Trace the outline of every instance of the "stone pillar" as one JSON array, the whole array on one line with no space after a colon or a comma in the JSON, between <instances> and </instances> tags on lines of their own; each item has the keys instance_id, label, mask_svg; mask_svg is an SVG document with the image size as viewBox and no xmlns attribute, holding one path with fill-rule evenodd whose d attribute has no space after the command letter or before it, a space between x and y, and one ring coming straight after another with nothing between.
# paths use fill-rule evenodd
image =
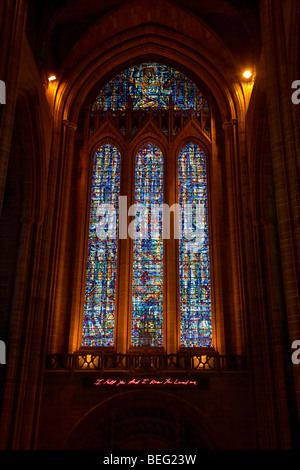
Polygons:
<instances>
[{"instance_id":1,"label":"stone pillar","mask_svg":"<svg viewBox=\"0 0 300 470\"><path fill-rule=\"evenodd\" d=\"M224 258L224 232L224 212L223 189L224 182L222 180L222 160L220 157L220 149L218 144L218 140L223 138L221 134L222 130L216 122L215 110L213 106L211 108L211 136L212 142L211 151L211 155L207 154L207 170L209 214L210 244L211 272L211 294L212 310L213 332L213 346L219 354L226 354L226 342L224 326L224 294L223 290L224 278L222 274L222 261Z\"/></svg>"},{"instance_id":2,"label":"stone pillar","mask_svg":"<svg viewBox=\"0 0 300 470\"><path fill-rule=\"evenodd\" d=\"M226 202L223 206L224 210L227 210L224 220L227 225L226 230L224 226L224 231L228 236L223 245L226 249L227 258L226 263L226 273L229 274L227 281L227 291L224 295L224 299L227 298L229 303L224 308L224 315L226 346L226 353L244 354L244 343L242 333L242 313L243 308L242 295L242 288L240 276L239 261L240 252L239 251L239 224L243 222L238 220L238 207L239 203L235 177L238 173L235 148L236 148L236 137L235 132L236 120L223 122L225 149L225 171L224 178L226 178L226 189L227 195Z\"/></svg>"},{"instance_id":3,"label":"stone pillar","mask_svg":"<svg viewBox=\"0 0 300 470\"><path fill-rule=\"evenodd\" d=\"M293 406L289 401L288 393L289 373L285 367L287 359L285 347L286 339L286 327L284 317L285 312L283 304L282 283L280 277L280 269L278 255L278 243L276 222L272 218L265 215L255 219L253 228L254 240L252 251L249 255L248 265L250 270L249 281L252 291L252 296L249 302L252 306L247 322L247 331L249 338L248 348L251 358L249 362L253 383L257 429L257 449L289 449L291 444L290 420L289 413ZM265 157L262 153L261 158Z\"/></svg>"},{"instance_id":4,"label":"stone pillar","mask_svg":"<svg viewBox=\"0 0 300 470\"><path fill-rule=\"evenodd\" d=\"M300 178L299 171L299 136L293 116L294 111L291 99L291 79L288 72L289 66L286 33L288 25L284 25L283 4L280 0L263 0L260 6L262 38L268 98L268 108L272 162L273 167L281 262L284 285L284 290L290 340L290 345L295 340L300 340L300 289L299 282L300 260L300 244L299 229L300 218L299 195L300 188L299 183ZM298 413L300 418L300 367L294 365L295 392L298 405Z\"/></svg>"},{"instance_id":5,"label":"stone pillar","mask_svg":"<svg viewBox=\"0 0 300 470\"><path fill-rule=\"evenodd\" d=\"M28 218L22 221L21 234L21 247L17 267L17 276L15 284L14 296L14 300L12 308L13 318L11 325L7 355L7 366L5 388L2 411L0 431L0 445L2 449L19 449L18 445L21 438L21 433L23 433L23 448L28 448L25 443L29 444L31 434L29 431L26 437L26 432L32 424L29 415L24 416L25 408L31 415L32 409L26 402L22 402L24 396L28 391L28 374L29 368L33 376L32 368L35 366L26 359L26 344L33 355L37 352L39 358L39 351L34 351L29 338L25 333L30 333L28 326L30 323L31 315L25 308L27 296L26 286L28 279L29 259L33 234L34 218Z\"/></svg>"},{"instance_id":6,"label":"stone pillar","mask_svg":"<svg viewBox=\"0 0 300 470\"><path fill-rule=\"evenodd\" d=\"M290 417L289 414L295 404L289 402L289 384L291 379L289 375L286 365L289 358L286 349L286 324L285 311L283 303L282 284L280 277L280 262L278 258L278 237L276 223L272 220L267 218L262 220L262 246L264 247L266 264L266 291L270 293L268 297L268 310L269 320L268 322L270 330L266 339L265 350L269 352L269 364L271 372L274 374L269 384L271 388L271 393L273 397L271 401L279 403L278 410L278 418L280 422L278 433L280 437L280 447L285 449L290 447L291 443Z\"/></svg>"},{"instance_id":7,"label":"stone pillar","mask_svg":"<svg viewBox=\"0 0 300 470\"><path fill-rule=\"evenodd\" d=\"M0 80L4 81L6 85L6 104L0 106L0 215L2 211L2 207L10 149L10 145L13 127L15 110L18 88L18 82L21 52L22 50L22 42L24 38L24 32L26 20L27 4L27 0L6 0L1 2L0 11L0 42L1 46L0 65Z\"/></svg>"},{"instance_id":8,"label":"stone pillar","mask_svg":"<svg viewBox=\"0 0 300 470\"><path fill-rule=\"evenodd\" d=\"M74 173L75 160L74 155L75 134L77 127L75 123L64 120L61 125L62 129L60 137L60 148L58 145L54 148L57 170L53 199L55 203L53 214L53 232L55 235L53 257L53 289L52 293L53 297L51 337L51 352L65 351L68 346L70 327L69 321L72 307L72 279L74 256L72 249L76 245L73 243L74 233L71 229L74 227L73 220L76 215L72 206L72 187L76 187L76 172Z\"/></svg>"}]
</instances>

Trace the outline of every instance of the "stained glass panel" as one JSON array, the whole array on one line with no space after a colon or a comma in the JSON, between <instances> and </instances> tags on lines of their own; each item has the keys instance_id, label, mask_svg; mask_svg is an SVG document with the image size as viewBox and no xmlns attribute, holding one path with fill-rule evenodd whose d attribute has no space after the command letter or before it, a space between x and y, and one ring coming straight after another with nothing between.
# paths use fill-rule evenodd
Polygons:
<instances>
[{"instance_id":1,"label":"stained glass panel","mask_svg":"<svg viewBox=\"0 0 300 470\"><path fill-rule=\"evenodd\" d=\"M120 191L120 168L121 160L119 150L110 144L105 144L94 155L89 234L84 316L83 323L83 333L82 346L114 346L114 333L117 265L118 231L118 199Z\"/></svg>"},{"instance_id":2,"label":"stained glass panel","mask_svg":"<svg viewBox=\"0 0 300 470\"><path fill-rule=\"evenodd\" d=\"M194 83L182 73L167 66L157 63L144 63L128 69L120 73L106 84L99 94L93 106L92 110L100 109L105 110L110 109L114 111L125 109L130 98L132 102L133 109L164 108L168 108L171 96L174 105L174 109L193 109L198 110L203 109L208 110L208 105L202 94Z\"/></svg>"},{"instance_id":3,"label":"stained glass panel","mask_svg":"<svg viewBox=\"0 0 300 470\"><path fill-rule=\"evenodd\" d=\"M180 286L180 343L182 347L212 347L212 340L211 306L210 285L210 268L209 245L207 192L207 182L206 157L203 151L196 144L189 144L179 153L178 172L179 203L182 209L182 235L179 241L179 264ZM201 209L198 213L201 217L197 218L197 209ZM185 230L189 224L189 231ZM190 217L188 213L190 209Z\"/></svg>"},{"instance_id":4,"label":"stained glass panel","mask_svg":"<svg viewBox=\"0 0 300 470\"><path fill-rule=\"evenodd\" d=\"M151 144L146 144L138 153L136 158L135 179L135 204L139 204L136 214L135 235L133 242L133 266L132 289L132 330L131 343L132 347L163 346L163 250L162 227L162 213L158 214L156 229L154 227L152 214L153 206L160 206L163 202L163 155L159 148Z\"/></svg>"}]
</instances>

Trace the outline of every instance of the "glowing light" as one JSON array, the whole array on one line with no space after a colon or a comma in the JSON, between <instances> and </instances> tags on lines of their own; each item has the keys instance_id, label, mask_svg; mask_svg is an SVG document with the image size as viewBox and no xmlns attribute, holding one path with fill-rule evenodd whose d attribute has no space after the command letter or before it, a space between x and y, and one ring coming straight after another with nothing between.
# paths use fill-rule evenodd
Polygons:
<instances>
[{"instance_id":1,"label":"glowing light","mask_svg":"<svg viewBox=\"0 0 300 470\"><path fill-rule=\"evenodd\" d=\"M177 387L198 386L198 381L189 379L169 378L161 379L145 378L133 379L128 379L108 378L110 379L98 378L94 384L95 386L122 387L127 386L131 387L140 386L149 386L154 387L152 386L158 387L156 386L166 387L173 386Z\"/></svg>"},{"instance_id":2,"label":"glowing light","mask_svg":"<svg viewBox=\"0 0 300 470\"><path fill-rule=\"evenodd\" d=\"M117 237L98 238L97 226L99 221L98 206L104 203L112 204L118 214L118 200L120 188L120 175L121 155L117 148L109 144L105 144L94 154L93 178L92 185L88 253L85 304L83 327L83 339L82 346L113 346L114 340L115 303L116 289L117 261L117 252L118 244Z\"/></svg>"},{"instance_id":3,"label":"glowing light","mask_svg":"<svg viewBox=\"0 0 300 470\"><path fill-rule=\"evenodd\" d=\"M56 76L55 75L51 75L53 76L48 77L48 81L51 82L56 80Z\"/></svg>"},{"instance_id":4,"label":"glowing light","mask_svg":"<svg viewBox=\"0 0 300 470\"><path fill-rule=\"evenodd\" d=\"M194 83L180 72L165 65L154 63L144 63L128 69L119 74L106 84L98 96L93 106L92 111L99 109L105 110L110 109L114 110L125 109L130 98L132 103L133 109L168 108L171 98L174 105L174 109L181 109L188 110L191 108L199 110L204 109L208 110L208 104L202 94Z\"/></svg>"},{"instance_id":5,"label":"glowing light","mask_svg":"<svg viewBox=\"0 0 300 470\"><path fill-rule=\"evenodd\" d=\"M252 72L248 70L247 70L243 73L243 77L247 79L251 78L252 74Z\"/></svg>"},{"instance_id":6,"label":"glowing light","mask_svg":"<svg viewBox=\"0 0 300 470\"><path fill-rule=\"evenodd\" d=\"M162 220L160 216L159 225L159 232L160 237L156 239L151 238L151 224L148 218L146 222L148 229L147 238L141 237L134 240L133 251L133 270L132 293L132 335L131 342L133 347L157 346L159 347L163 346L163 266L163 241L161 237L162 229ZM135 204L141 204L150 209L152 203L163 204L163 155L159 148L151 144L147 144L138 153L136 162L135 181Z\"/></svg>"},{"instance_id":7,"label":"glowing light","mask_svg":"<svg viewBox=\"0 0 300 470\"><path fill-rule=\"evenodd\" d=\"M109 236L103 240L99 235L99 216L98 209L102 203L113 205L118 222L119 210L118 201L120 193L120 152L109 143L99 148L94 156L86 283L82 346L114 346L115 327L118 244L119 231L122 225L117 224L115 237ZM211 324L209 254L206 172L206 156L196 145L188 144L181 152L179 158L179 204L205 204L205 238L203 246L195 251L190 249L190 245L183 240L180 244L179 262L180 280L180 324L181 332L180 343L182 347L212 347L212 328ZM154 63L144 63L126 70L118 75L105 85L97 97L92 108L91 115L102 110L125 111L129 105L134 110L165 109L172 105L175 110L183 110L183 115L187 116L190 109L201 112L209 110L207 102L195 84L181 73L166 66ZM162 215L157 222L159 233L157 238L150 237L151 223L146 218L146 236L135 238L133 242L132 265L132 276L131 347L163 347L164 256L162 234ZM163 155L160 149L149 143L141 148L136 155L135 174L135 204L146 206L147 214L151 214L151 204L163 205L164 182ZM137 232L143 232L143 216L137 208ZM92 360L87 358L85 367L92 367ZM48 78L49 82L55 81L57 76L53 75ZM48 87L50 91L56 89L53 85Z\"/></svg>"},{"instance_id":8,"label":"glowing light","mask_svg":"<svg viewBox=\"0 0 300 470\"><path fill-rule=\"evenodd\" d=\"M212 330L211 307L210 276L209 240L208 225L207 188L206 154L195 144L187 144L179 154L178 165L179 203L183 209L189 204L196 204L201 202L204 206L204 241L201 245L197 245L197 238L195 234L195 245L191 244L185 237L181 238L179 244L180 302L180 343L182 347L212 347ZM185 208L182 212L183 222L185 217Z\"/></svg>"}]
</instances>

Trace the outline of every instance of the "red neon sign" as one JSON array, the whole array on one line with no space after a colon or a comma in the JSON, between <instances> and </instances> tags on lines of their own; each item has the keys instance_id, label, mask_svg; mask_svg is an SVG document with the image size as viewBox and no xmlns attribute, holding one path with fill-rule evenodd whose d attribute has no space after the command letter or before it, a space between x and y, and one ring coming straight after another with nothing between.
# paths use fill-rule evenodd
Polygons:
<instances>
[{"instance_id":1,"label":"red neon sign","mask_svg":"<svg viewBox=\"0 0 300 470\"><path fill-rule=\"evenodd\" d=\"M196 380L190 380L166 378L162 379L143 378L137 379L135 378L126 380L122 379L108 378L109 379L99 378L94 383L95 386L107 386L112 387L133 386L131 387L138 386L146 386L144 385L151 386L180 386L184 387L189 386L196 386L198 385Z\"/></svg>"}]
</instances>

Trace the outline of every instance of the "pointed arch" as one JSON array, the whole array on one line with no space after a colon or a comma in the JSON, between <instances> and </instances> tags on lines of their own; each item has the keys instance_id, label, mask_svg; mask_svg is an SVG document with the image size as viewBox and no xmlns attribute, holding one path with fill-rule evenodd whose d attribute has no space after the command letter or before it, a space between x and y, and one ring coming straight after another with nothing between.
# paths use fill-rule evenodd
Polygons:
<instances>
[{"instance_id":1,"label":"pointed arch","mask_svg":"<svg viewBox=\"0 0 300 470\"><path fill-rule=\"evenodd\" d=\"M142 146L136 155L135 172L135 210L139 220L131 222L135 229L131 234L133 241L132 291L131 345L134 347L163 346L163 312L164 308L163 295L163 280L164 276L163 269L164 263L162 231L162 214L154 213L155 209L161 207L164 201L164 173L163 169L164 163L162 151L155 144L149 143Z\"/></svg>"},{"instance_id":2,"label":"pointed arch","mask_svg":"<svg viewBox=\"0 0 300 470\"><path fill-rule=\"evenodd\" d=\"M212 347L212 322L211 299L210 264L208 218L208 206L206 156L204 152L197 144L190 142L181 149L178 156L178 201L181 208L181 236L179 242L179 269L180 313L180 347Z\"/></svg>"},{"instance_id":3,"label":"pointed arch","mask_svg":"<svg viewBox=\"0 0 300 470\"><path fill-rule=\"evenodd\" d=\"M117 147L110 143L101 145L94 155L90 213L88 248L88 255L86 273L85 304L84 311L82 346L114 346L114 333L116 306L117 263L118 245L118 199L120 194L121 154Z\"/></svg>"}]
</instances>

